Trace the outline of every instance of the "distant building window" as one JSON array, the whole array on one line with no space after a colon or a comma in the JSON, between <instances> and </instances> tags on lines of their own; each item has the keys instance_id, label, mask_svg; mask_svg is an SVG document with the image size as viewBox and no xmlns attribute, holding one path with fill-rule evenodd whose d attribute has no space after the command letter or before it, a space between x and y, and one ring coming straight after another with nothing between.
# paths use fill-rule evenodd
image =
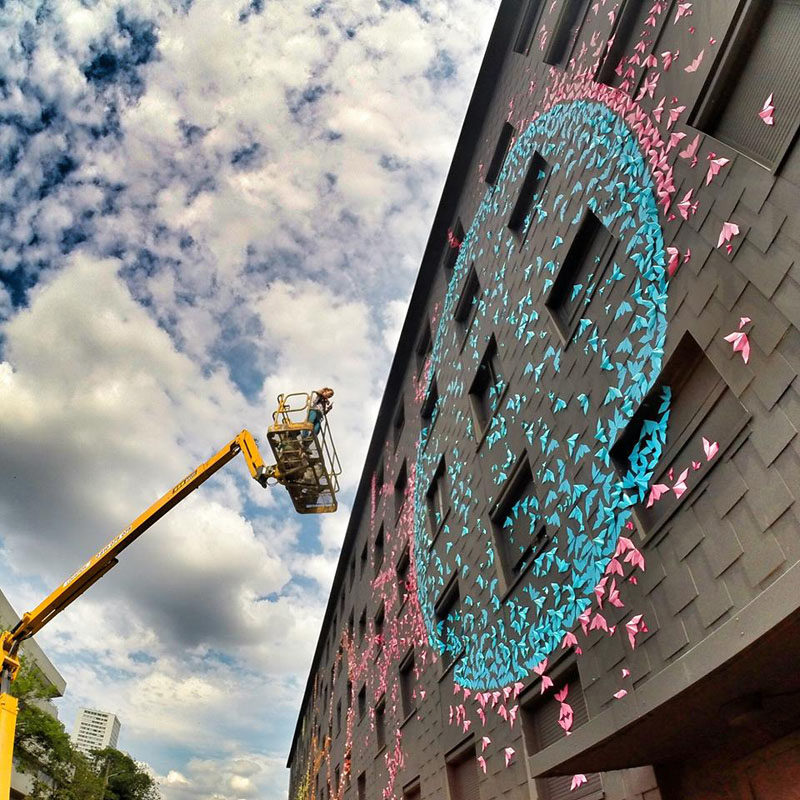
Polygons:
<instances>
[{"instance_id":1,"label":"distant building window","mask_svg":"<svg viewBox=\"0 0 800 800\"><path fill-rule=\"evenodd\" d=\"M564 729L559 725L560 705L553 697L554 689L550 689L544 696L537 696L533 699L522 704L521 709L522 726L527 753L531 755L564 738ZM536 779L540 800L559 800L570 798L602 797L602 783L599 773L586 773L587 782L571 791L572 775ZM587 722L589 718L585 700L577 672L573 669L564 680L555 679L555 690L562 690L566 683L568 690L565 701L572 708L573 714L572 730L576 729Z\"/></svg>"},{"instance_id":2,"label":"distant building window","mask_svg":"<svg viewBox=\"0 0 800 800\"><path fill-rule=\"evenodd\" d=\"M349 564L349 581L351 590L354 584L356 571L356 558L354 553Z\"/></svg>"},{"instance_id":3,"label":"distant building window","mask_svg":"<svg viewBox=\"0 0 800 800\"><path fill-rule=\"evenodd\" d=\"M427 510L429 532L432 538L436 536L445 518L447 509L446 496L446 470L444 457L441 457L433 476L425 497Z\"/></svg>"},{"instance_id":4,"label":"distant building window","mask_svg":"<svg viewBox=\"0 0 800 800\"><path fill-rule=\"evenodd\" d=\"M746 8L730 42L720 58L713 78L691 123L772 170L777 168L791 145L800 124L800 59L796 45L800 40L800 2L796 0L754 0ZM769 125L759 116L769 96L775 93L775 125Z\"/></svg>"},{"instance_id":5,"label":"distant building window","mask_svg":"<svg viewBox=\"0 0 800 800\"><path fill-rule=\"evenodd\" d=\"M527 0L514 46L514 52L525 55L529 52L535 26L543 4L543 0Z\"/></svg>"},{"instance_id":6,"label":"distant building window","mask_svg":"<svg viewBox=\"0 0 800 800\"><path fill-rule=\"evenodd\" d=\"M490 163L486 173L485 182L489 184L494 184L497 179L504 162L510 144L515 132L515 127L508 122L504 122Z\"/></svg>"},{"instance_id":7,"label":"distant building window","mask_svg":"<svg viewBox=\"0 0 800 800\"><path fill-rule=\"evenodd\" d=\"M435 377L433 377L429 388L420 410L421 417L425 420L431 420L434 416L439 397L437 382Z\"/></svg>"},{"instance_id":8,"label":"distant building window","mask_svg":"<svg viewBox=\"0 0 800 800\"><path fill-rule=\"evenodd\" d=\"M357 782L357 800L366 800L366 773L362 772L358 777Z\"/></svg>"},{"instance_id":9,"label":"distant building window","mask_svg":"<svg viewBox=\"0 0 800 800\"><path fill-rule=\"evenodd\" d=\"M626 66L625 61L626 56L633 54L633 40L643 29L644 15L652 4L647 4L642 0L623 0L623 4L616 15L609 39L610 45L607 49L596 74L596 80L603 84L620 87L626 79L630 84L630 77L625 78L626 69L634 70L632 65Z\"/></svg>"},{"instance_id":10,"label":"distant building window","mask_svg":"<svg viewBox=\"0 0 800 800\"><path fill-rule=\"evenodd\" d=\"M460 595L458 582L454 579L442 594L434 609L436 620L436 631L445 648L441 656L443 668L446 670L460 654L462 648L456 632L455 624L460 614Z\"/></svg>"},{"instance_id":11,"label":"distant building window","mask_svg":"<svg viewBox=\"0 0 800 800\"><path fill-rule=\"evenodd\" d=\"M394 448L396 449L400 441L405 421L404 406L401 397L400 405L395 415L393 426L393 440Z\"/></svg>"},{"instance_id":12,"label":"distant building window","mask_svg":"<svg viewBox=\"0 0 800 800\"><path fill-rule=\"evenodd\" d=\"M346 686L346 694L347 710L351 709L353 698L353 687L352 682L348 680Z\"/></svg>"},{"instance_id":13,"label":"distant building window","mask_svg":"<svg viewBox=\"0 0 800 800\"><path fill-rule=\"evenodd\" d=\"M384 749L386 745L385 712L385 698L381 698L381 699L375 708L375 725L377 745L378 752Z\"/></svg>"},{"instance_id":14,"label":"distant building window","mask_svg":"<svg viewBox=\"0 0 800 800\"><path fill-rule=\"evenodd\" d=\"M447 762L447 776L451 800L480 800L479 787L479 775L474 745L469 745L466 749L460 750L457 755Z\"/></svg>"},{"instance_id":15,"label":"distant building window","mask_svg":"<svg viewBox=\"0 0 800 800\"><path fill-rule=\"evenodd\" d=\"M405 719L414 711L415 707L414 686L415 688L414 673L415 662L413 648L401 663L399 668L400 676L400 685L403 716Z\"/></svg>"},{"instance_id":16,"label":"distant building window","mask_svg":"<svg viewBox=\"0 0 800 800\"><path fill-rule=\"evenodd\" d=\"M408 547L406 547L401 556L396 567L398 594L400 606L404 604L407 596L408 588L408 577L410 562Z\"/></svg>"},{"instance_id":17,"label":"distant building window","mask_svg":"<svg viewBox=\"0 0 800 800\"><path fill-rule=\"evenodd\" d=\"M403 800L421 800L421 788L419 779L416 779L411 785L404 788L403 793Z\"/></svg>"},{"instance_id":18,"label":"distant building window","mask_svg":"<svg viewBox=\"0 0 800 800\"><path fill-rule=\"evenodd\" d=\"M402 464L395 483L394 493L395 497L395 510L398 516L404 505L408 480L407 465L405 459Z\"/></svg>"},{"instance_id":19,"label":"distant building window","mask_svg":"<svg viewBox=\"0 0 800 800\"><path fill-rule=\"evenodd\" d=\"M531 515L536 516L537 499L535 493L534 481L527 454L523 454L506 480L498 500L491 512L491 517L497 556L506 587L510 587L532 564L545 548L549 542L545 525L540 522L531 527Z\"/></svg>"},{"instance_id":20,"label":"distant building window","mask_svg":"<svg viewBox=\"0 0 800 800\"><path fill-rule=\"evenodd\" d=\"M377 576L382 566L384 558L384 527L382 523L380 527L374 543L374 575Z\"/></svg>"},{"instance_id":21,"label":"distant building window","mask_svg":"<svg viewBox=\"0 0 800 800\"><path fill-rule=\"evenodd\" d=\"M348 619L347 630L349 638L352 640L354 633L354 610L352 610L350 614Z\"/></svg>"},{"instance_id":22,"label":"distant building window","mask_svg":"<svg viewBox=\"0 0 800 800\"><path fill-rule=\"evenodd\" d=\"M375 481L376 489L376 498L379 500L382 492L385 480L384 464L382 459L376 471L375 475L376 477Z\"/></svg>"},{"instance_id":23,"label":"distant building window","mask_svg":"<svg viewBox=\"0 0 800 800\"><path fill-rule=\"evenodd\" d=\"M365 542L362 549L360 559L360 574L363 578L365 571L368 561L368 544Z\"/></svg>"},{"instance_id":24,"label":"distant building window","mask_svg":"<svg viewBox=\"0 0 800 800\"><path fill-rule=\"evenodd\" d=\"M460 246L463 242L465 237L465 232L460 219L457 219L453 228L449 233L446 246L446 254L444 260L444 267L448 270L452 270L457 262Z\"/></svg>"},{"instance_id":25,"label":"distant building window","mask_svg":"<svg viewBox=\"0 0 800 800\"><path fill-rule=\"evenodd\" d=\"M492 335L469 390L469 398L471 406L476 439L480 440L487 431L499 404L501 395L505 387L500 374L496 340Z\"/></svg>"},{"instance_id":26,"label":"distant building window","mask_svg":"<svg viewBox=\"0 0 800 800\"><path fill-rule=\"evenodd\" d=\"M617 241L591 210L587 209L584 214L546 300L545 304L565 342L569 342L576 328L582 312L590 300L594 289L599 283L612 259Z\"/></svg>"},{"instance_id":27,"label":"distant building window","mask_svg":"<svg viewBox=\"0 0 800 800\"><path fill-rule=\"evenodd\" d=\"M543 187L547 174L548 166L546 161L537 151L532 156L516 201L509 218L508 227L524 237L530 223L530 217L533 200Z\"/></svg>"},{"instance_id":28,"label":"distant building window","mask_svg":"<svg viewBox=\"0 0 800 800\"><path fill-rule=\"evenodd\" d=\"M341 700L338 700L336 708L336 735L339 735L341 733L342 721L342 707Z\"/></svg>"},{"instance_id":29,"label":"distant building window","mask_svg":"<svg viewBox=\"0 0 800 800\"><path fill-rule=\"evenodd\" d=\"M561 8L550 37L544 58L544 62L550 65L562 67L566 65L585 18L588 4L588 0L562 0Z\"/></svg>"},{"instance_id":30,"label":"distant building window","mask_svg":"<svg viewBox=\"0 0 800 800\"><path fill-rule=\"evenodd\" d=\"M366 713L366 685L364 685L359 691L357 699L358 712L359 716L359 720L363 718Z\"/></svg>"},{"instance_id":31,"label":"distant building window","mask_svg":"<svg viewBox=\"0 0 800 800\"><path fill-rule=\"evenodd\" d=\"M340 767L338 764L335 769L334 780L334 784L335 788L334 791L338 794L340 786Z\"/></svg>"},{"instance_id":32,"label":"distant building window","mask_svg":"<svg viewBox=\"0 0 800 800\"><path fill-rule=\"evenodd\" d=\"M423 331L418 341L415 353L416 353L417 374L422 372L432 353L432 336L430 323L426 322L423 326Z\"/></svg>"},{"instance_id":33,"label":"distant building window","mask_svg":"<svg viewBox=\"0 0 800 800\"><path fill-rule=\"evenodd\" d=\"M367 625L367 612L365 607L359 619L359 643L363 642L366 635Z\"/></svg>"},{"instance_id":34,"label":"distant building window","mask_svg":"<svg viewBox=\"0 0 800 800\"><path fill-rule=\"evenodd\" d=\"M648 420L658 420L663 399L664 388L669 387L671 397L665 443L651 485L669 487L648 507L649 494L636 508L636 516L646 532L651 533L667 520L698 487L747 423L750 416L693 337L686 332L652 388L612 448L610 453L618 473L623 477L628 471L644 426ZM685 468L689 470L686 491L681 494L671 490ZM709 464L707 461L703 438L720 448ZM692 468L692 461L706 464L702 471L695 472Z\"/></svg>"},{"instance_id":35,"label":"distant building window","mask_svg":"<svg viewBox=\"0 0 800 800\"><path fill-rule=\"evenodd\" d=\"M454 310L454 319L465 331L469 328L472 318L481 290L481 286L474 265L472 265L469 270L466 277L457 303Z\"/></svg>"},{"instance_id":36,"label":"distant building window","mask_svg":"<svg viewBox=\"0 0 800 800\"><path fill-rule=\"evenodd\" d=\"M385 608L383 602L381 605L376 615L374 620L375 638L378 651L382 650L384 635L385 613Z\"/></svg>"}]
</instances>

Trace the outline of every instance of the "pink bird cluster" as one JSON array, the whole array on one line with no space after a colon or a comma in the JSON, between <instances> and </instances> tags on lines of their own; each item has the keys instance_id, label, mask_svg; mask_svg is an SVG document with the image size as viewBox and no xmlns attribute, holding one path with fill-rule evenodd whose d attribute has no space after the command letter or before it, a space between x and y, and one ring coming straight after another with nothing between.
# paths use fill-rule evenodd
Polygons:
<instances>
[{"instance_id":1,"label":"pink bird cluster","mask_svg":"<svg viewBox=\"0 0 800 800\"><path fill-rule=\"evenodd\" d=\"M750 318L745 316L740 318L740 322L737 330L725 336L724 340L732 344L734 353L740 352L744 363L747 364L750 356L750 345L748 335L743 329L751 322Z\"/></svg>"},{"instance_id":2,"label":"pink bird cluster","mask_svg":"<svg viewBox=\"0 0 800 800\"><path fill-rule=\"evenodd\" d=\"M687 484L690 468L688 467L679 472L676 480L674 468L670 468L667 474L668 479L671 484L658 483L651 485L646 508L650 508L671 490L678 499L687 491ZM702 437L702 442L707 462L712 460L719 450L718 442L710 442L707 438ZM695 471L701 468L701 462L692 460L691 469Z\"/></svg>"}]
</instances>

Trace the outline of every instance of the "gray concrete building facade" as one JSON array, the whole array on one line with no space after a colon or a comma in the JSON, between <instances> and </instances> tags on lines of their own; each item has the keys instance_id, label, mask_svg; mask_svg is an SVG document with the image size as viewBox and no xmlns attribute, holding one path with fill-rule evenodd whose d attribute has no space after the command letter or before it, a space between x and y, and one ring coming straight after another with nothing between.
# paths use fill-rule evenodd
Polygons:
<instances>
[{"instance_id":1,"label":"gray concrete building facade","mask_svg":"<svg viewBox=\"0 0 800 800\"><path fill-rule=\"evenodd\" d=\"M800 146L800 4L792 0L645 0L503 0L439 203L368 452L289 754L291 800L566 798L621 800L768 800L795 797L800 780L800 437Z\"/></svg>"}]
</instances>

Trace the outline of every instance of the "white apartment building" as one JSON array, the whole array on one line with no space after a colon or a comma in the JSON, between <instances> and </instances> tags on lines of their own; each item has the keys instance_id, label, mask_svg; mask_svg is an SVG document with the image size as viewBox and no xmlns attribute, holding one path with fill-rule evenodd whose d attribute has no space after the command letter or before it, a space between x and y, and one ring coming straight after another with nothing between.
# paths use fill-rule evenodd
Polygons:
<instances>
[{"instance_id":1,"label":"white apartment building","mask_svg":"<svg viewBox=\"0 0 800 800\"><path fill-rule=\"evenodd\" d=\"M88 755L92 751L109 747L116 748L121 726L119 719L114 714L93 709L81 708L78 713L72 738L76 748Z\"/></svg>"}]
</instances>

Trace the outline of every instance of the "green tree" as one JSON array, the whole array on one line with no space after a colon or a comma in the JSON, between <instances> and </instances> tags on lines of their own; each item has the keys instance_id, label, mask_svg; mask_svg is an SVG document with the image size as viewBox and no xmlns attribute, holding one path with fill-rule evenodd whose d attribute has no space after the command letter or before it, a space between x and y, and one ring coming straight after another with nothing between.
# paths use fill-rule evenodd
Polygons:
<instances>
[{"instance_id":1,"label":"green tree","mask_svg":"<svg viewBox=\"0 0 800 800\"><path fill-rule=\"evenodd\" d=\"M94 753L95 772L101 777L104 789L103 800L159 800L160 794L154 779L129 756L113 748L107 748Z\"/></svg>"}]
</instances>

